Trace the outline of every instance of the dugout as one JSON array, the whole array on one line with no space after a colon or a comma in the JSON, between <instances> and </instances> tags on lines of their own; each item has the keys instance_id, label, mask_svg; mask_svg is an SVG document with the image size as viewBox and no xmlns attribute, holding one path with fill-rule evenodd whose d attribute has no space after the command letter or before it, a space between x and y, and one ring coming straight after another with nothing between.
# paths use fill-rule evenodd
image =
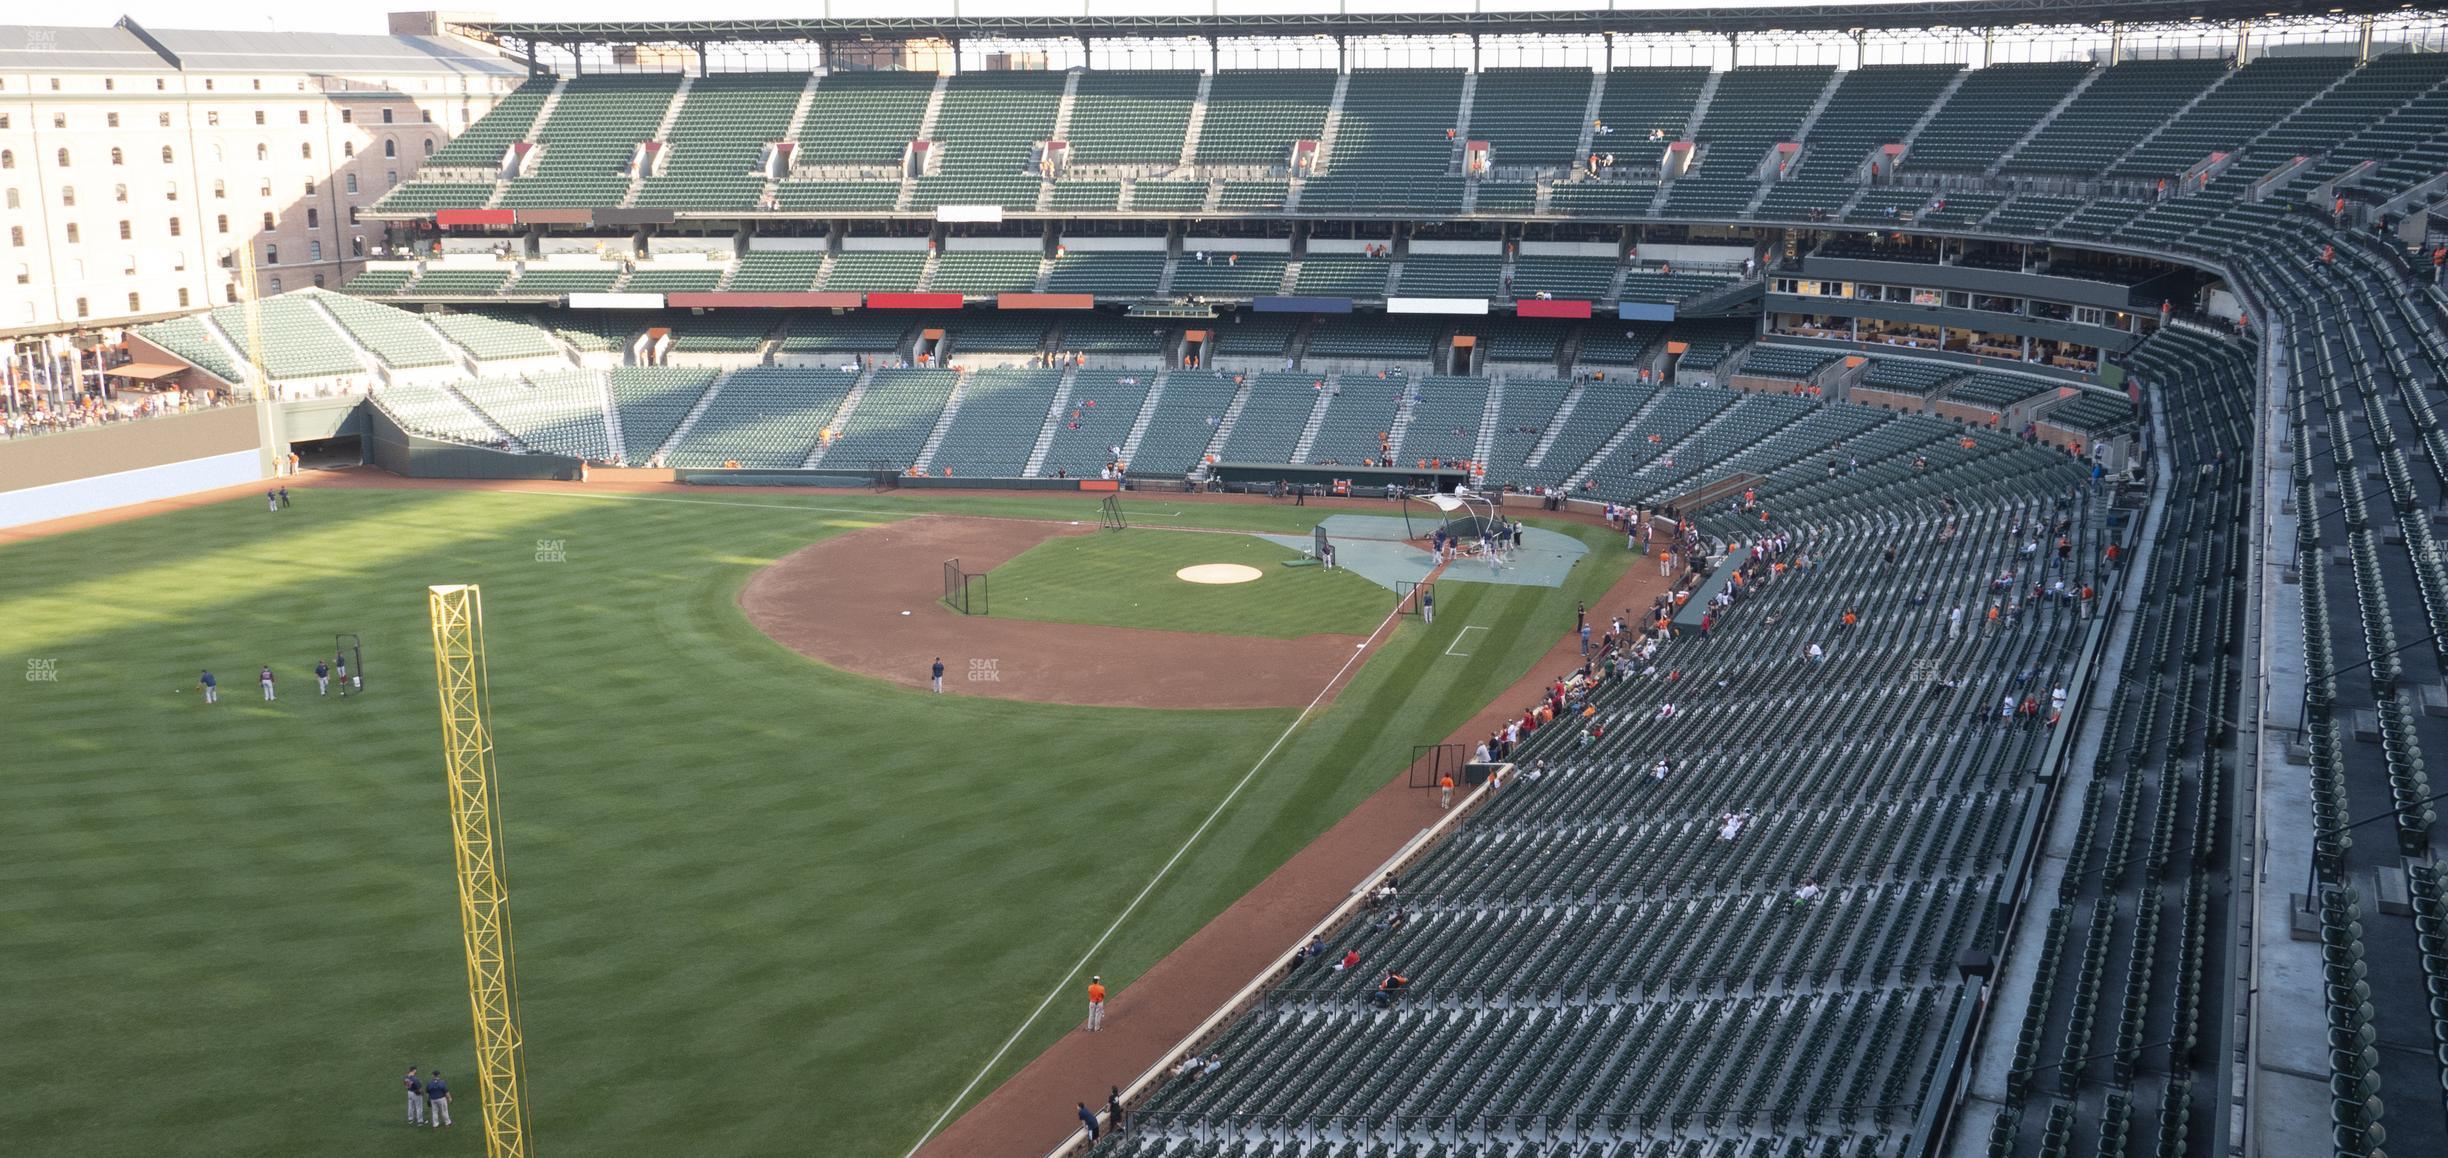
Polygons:
<instances>
[{"instance_id":1,"label":"dugout","mask_svg":"<svg viewBox=\"0 0 2448 1158\"><path fill-rule=\"evenodd\" d=\"M1390 488L1406 488L1413 493L1449 493L1469 483L1468 472L1459 467L1445 468L1367 467L1345 465L1241 463L1226 462L1211 467L1211 475L1229 490L1262 490L1278 482L1313 487L1316 494L1330 494L1336 482L1348 480L1353 493L1379 494Z\"/></svg>"}]
</instances>

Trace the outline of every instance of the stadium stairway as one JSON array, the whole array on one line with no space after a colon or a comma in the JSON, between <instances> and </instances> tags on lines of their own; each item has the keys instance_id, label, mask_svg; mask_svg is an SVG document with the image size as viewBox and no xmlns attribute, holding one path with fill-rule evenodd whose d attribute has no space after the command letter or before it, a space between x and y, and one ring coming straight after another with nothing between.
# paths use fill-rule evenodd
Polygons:
<instances>
[{"instance_id":1,"label":"stadium stairway","mask_svg":"<svg viewBox=\"0 0 2448 1158\"><path fill-rule=\"evenodd\" d=\"M921 446L911 467L921 474L926 473L933 463L934 458L952 427L974 378L974 373L960 373L954 381L949 396Z\"/></svg>"},{"instance_id":2,"label":"stadium stairway","mask_svg":"<svg viewBox=\"0 0 2448 1158\"><path fill-rule=\"evenodd\" d=\"M1066 367L1046 412L1043 423L1035 438L1021 477L1039 477L1045 466L1058 430L1062 428L1064 414L1073 390L1078 383L1078 368Z\"/></svg>"}]
</instances>

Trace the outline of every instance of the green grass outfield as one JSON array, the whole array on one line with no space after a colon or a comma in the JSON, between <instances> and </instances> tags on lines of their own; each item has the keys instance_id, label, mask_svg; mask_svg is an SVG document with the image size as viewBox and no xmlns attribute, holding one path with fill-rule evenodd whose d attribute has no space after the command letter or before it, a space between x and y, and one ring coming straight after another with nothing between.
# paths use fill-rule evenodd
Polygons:
<instances>
[{"instance_id":1,"label":"green grass outfield","mask_svg":"<svg viewBox=\"0 0 2448 1158\"><path fill-rule=\"evenodd\" d=\"M1247 535L1140 529L1131 531L1049 539L989 572L990 612L997 617L1209 633L1289 638L1321 633L1368 634L1392 609L1393 592L1351 572L1282 565L1301 552ZM1180 568L1207 563L1243 564L1261 570L1263 579L1231 585L1196 584L1175 577Z\"/></svg>"},{"instance_id":2,"label":"green grass outfield","mask_svg":"<svg viewBox=\"0 0 2448 1158\"><path fill-rule=\"evenodd\" d=\"M1148 712L921 695L821 667L762 637L738 613L736 595L753 571L819 536L927 509L1093 521L1093 500L727 495L692 498L299 488L296 508L273 516L244 499L0 549L0 935L0 1149L17 1156L481 1154L423 587L442 582L482 583L535 1137L548 1155L901 1154L1293 719L1292 711ZM1415 742L1441 737L1532 662L1623 567L1621 551L1598 551L1565 590L1450 584L1433 629L1408 620L1333 706L1300 729L1097 957L1095 967L1121 988L1393 774ZM400 1124L399 1071L440 1064L457 1080L461 1126L445 1135ZM1143 503L1132 520L1299 532L1315 517L1286 507ZM305 671L342 630L363 635L369 695L321 702ZM1069 1028L1076 1012L1066 997L978 1087L974 1098ZM190 686L207 663L222 677L222 703L206 709ZM267 660L281 672L281 701L262 704L252 674ZM1441 654L1464 623L1488 626L1465 660Z\"/></svg>"}]
</instances>

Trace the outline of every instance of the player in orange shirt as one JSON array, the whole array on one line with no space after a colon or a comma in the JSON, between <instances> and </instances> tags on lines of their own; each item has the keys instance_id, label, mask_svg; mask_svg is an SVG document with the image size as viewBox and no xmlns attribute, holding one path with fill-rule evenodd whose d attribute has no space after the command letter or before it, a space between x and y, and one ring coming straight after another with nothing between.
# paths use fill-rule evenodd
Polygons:
<instances>
[{"instance_id":1,"label":"player in orange shirt","mask_svg":"<svg viewBox=\"0 0 2448 1158\"><path fill-rule=\"evenodd\" d=\"M1093 976L1087 990L1089 1005L1089 1011L1086 1029L1090 1032L1098 1032L1101 1028L1105 1000L1107 992L1101 981L1101 976Z\"/></svg>"}]
</instances>

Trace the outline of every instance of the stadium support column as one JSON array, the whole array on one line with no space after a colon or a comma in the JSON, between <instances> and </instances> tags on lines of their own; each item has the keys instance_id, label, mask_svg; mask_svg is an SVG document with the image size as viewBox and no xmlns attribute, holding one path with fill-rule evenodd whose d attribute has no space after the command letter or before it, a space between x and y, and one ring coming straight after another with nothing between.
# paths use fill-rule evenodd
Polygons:
<instances>
[{"instance_id":1,"label":"stadium support column","mask_svg":"<svg viewBox=\"0 0 2448 1158\"><path fill-rule=\"evenodd\" d=\"M452 833L488 1158L525 1158L529 1154L527 1114L523 1091L523 1051L493 759L479 588L473 585L440 585L429 588L429 615L434 642Z\"/></svg>"},{"instance_id":2,"label":"stadium support column","mask_svg":"<svg viewBox=\"0 0 2448 1158\"><path fill-rule=\"evenodd\" d=\"M2252 22L2248 19L2238 21L2236 45L2234 57L2231 63L2233 68L2242 68L2247 62L2249 53L2250 35Z\"/></svg>"},{"instance_id":3,"label":"stadium support column","mask_svg":"<svg viewBox=\"0 0 2448 1158\"><path fill-rule=\"evenodd\" d=\"M2108 28L2110 36L2109 66L2113 67L2122 62L2122 51L2124 36L2124 25L2110 21Z\"/></svg>"},{"instance_id":4,"label":"stadium support column","mask_svg":"<svg viewBox=\"0 0 2448 1158\"><path fill-rule=\"evenodd\" d=\"M2360 65L2369 63L2371 56L2371 48L2376 17L2365 15L2358 20L2357 39L2357 54L2356 63Z\"/></svg>"},{"instance_id":5,"label":"stadium support column","mask_svg":"<svg viewBox=\"0 0 2448 1158\"><path fill-rule=\"evenodd\" d=\"M1982 67L1986 68L1994 63L1994 45L1995 29L1991 27L1984 27L1981 32L1982 56ZM2112 24L2112 38L2114 36Z\"/></svg>"}]
</instances>

